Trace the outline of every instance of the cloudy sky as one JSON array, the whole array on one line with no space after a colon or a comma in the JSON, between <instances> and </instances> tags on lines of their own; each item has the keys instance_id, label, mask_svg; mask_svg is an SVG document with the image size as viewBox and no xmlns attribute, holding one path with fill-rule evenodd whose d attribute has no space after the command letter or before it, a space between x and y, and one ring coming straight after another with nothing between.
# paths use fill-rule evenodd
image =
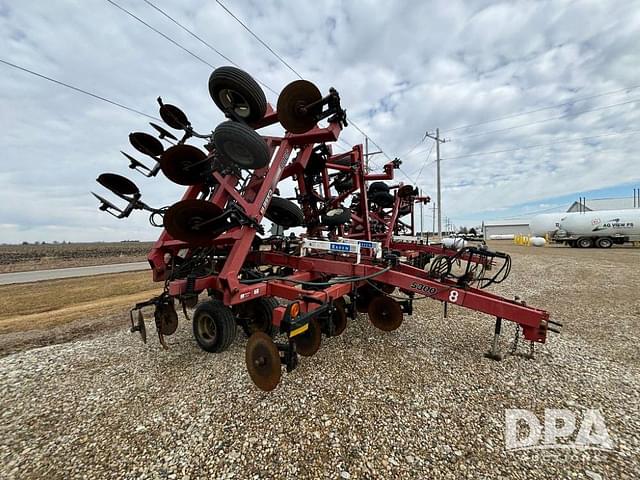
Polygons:
<instances>
[{"instance_id":1,"label":"cloudy sky","mask_svg":"<svg viewBox=\"0 0 640 480\"><path fill-rule=\"evenodd\" d=\"M640 183L638 152L640 145L640 1L524 1L520 2L456 1L226 1L225 5L298 71L325 91L336 86L350 117L390 156L403 158L401 181L416 183L435 198L435 154L424 134L438 127L449 142L442 145L443 214L459 225L562 206L582 194L630 195ZM194 57L105 0L0 1L0 59L70 84L154 116L157 95L184 108L197 130L209 131L224 119L208 96L207 81L213 67L229 63L153 8L155 4L276 92L298 77L213 1L119 0L114 1L201 58ZM149 130L148 119L0 63L0 146L0 242L75 240L153 239L158 235L142 212L120 221L98 211L89 190L105 193L94 180L104 170L129 175L140 187L147 202L158 207L178 200L181 189L160 176L149 180L130 170L118 150L133 152L126 139L129 131ZM350 144L363 143L363 136L351 126L341 136ZM268 100L275 102L276 94L266 90ZM379 155L374 164L381 165L387 160Z\"/></svg>"}]
</instances>

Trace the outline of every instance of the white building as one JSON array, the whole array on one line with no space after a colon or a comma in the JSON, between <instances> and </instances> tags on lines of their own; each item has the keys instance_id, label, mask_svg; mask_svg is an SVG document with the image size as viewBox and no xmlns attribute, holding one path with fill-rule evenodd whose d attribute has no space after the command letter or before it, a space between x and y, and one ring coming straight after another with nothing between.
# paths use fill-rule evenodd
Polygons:
<instances>
[{"instance_id":1,"label":"white building","mask_svg":"<svg viewBox=\"0 0 640 480\"><path fill-rule=\"evenodd\" d=\"M491 235L515 235L520 234L525 235L529 235L530 232L529 227L529 218L524 219L500 220L484 222L484 229L483 227L484 238L488 240Z\"/></svg>"}]
</instances>

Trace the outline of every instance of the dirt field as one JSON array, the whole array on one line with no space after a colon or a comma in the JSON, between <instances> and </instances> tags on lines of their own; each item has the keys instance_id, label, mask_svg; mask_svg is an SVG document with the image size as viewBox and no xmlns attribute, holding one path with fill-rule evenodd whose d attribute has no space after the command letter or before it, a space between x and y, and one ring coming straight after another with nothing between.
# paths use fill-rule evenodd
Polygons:
<instances>
[{"instance_id":1,"label":"dirt field","mask_svg":"<svg viewBox=\"0 0 640 480\"><path fill-rule=\"evenodd\" d=\"M115 242L113 243L79 243L31 245L0 245L0 273L38 270L45 269L86 266L133 262L145 260L152 242Z\"/></svg>"},{"instance_id":2,"label":"dirt field","mask_svg":"<svg viewBox=\"0 0 640 480\"><path fill-rule=\"evenodd\" d=\"M78 338L103 334L121 328L125 325L128 310L137 302L158 294L162 287L152 282L150 272L137 272L57 280L37 283L0 286L0 356L25 349L65 342Z\"/></svg>"},{"instance_id":3,"label":"dirt field","mask_svg":"<svg viewBox=\"0 0 640 480\"><path fill-rule=\"evenodd\" d=\"M189 323L183 319L166 352L155 341L152 321L147 321L150 342L143 346L138 336L128 333L122 316L128 305L119 305L105 317L99 314L107 293L93 303L78 283L73 302L49 306L40 298L31 305L24 323L18 316L23 307L11 305L2 289L3 309L12 309L11 321L0 320L0 339L45 327L67 321L64 310L79 304L95 314L73 316L86 327L61 339L62 344L17 352L35 344L15 345L0 361L0 412L0 478L228 478L355 479L402 478L633 479L640 478L640 361L638 325L640 321L640 249L586 249L521 247L496 242L492 247L513 254L513 271L508 281L491 290L511 298L517 294L531 305L550 311L553 319L564 323L563 332L537 348L534 361L513 355L498 363L484 358L494 328L491 318L454 306L445 321L439 303L429 300L415 303L415 311L396 332L386 333L374 329L364 316L350 323L343 336L326 339L314 358L302 358L300 368L285 376L277 390L268 394L256 390L245 371L243 351L247 340L240 334L229 351L210 355L196 347ZM542 422L545 409L570 409L579 421L589 408L601 412L614 446L609 450L560 449L515 451L505 450L505 410L531 409ZM106 282L121 300L149 287L143 274L126 274ZM501 343L508 351L514 327L507 323ZM86 337L93 323L110 325L103 333ZM36 287L14 293L25 299L33 298ZM57 288L73 292L72 283Z\"/></svg>"}]
</instances>

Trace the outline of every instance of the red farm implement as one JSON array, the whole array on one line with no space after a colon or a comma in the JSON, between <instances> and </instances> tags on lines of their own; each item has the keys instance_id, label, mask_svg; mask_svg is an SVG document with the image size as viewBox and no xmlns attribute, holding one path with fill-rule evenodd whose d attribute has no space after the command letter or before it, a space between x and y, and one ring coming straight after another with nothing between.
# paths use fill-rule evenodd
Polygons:
<instances>
[{"instance_id":1,"label":"red farm implement","mask_svg":"<svg viewBox=\"0 0 640 480\"><path fill-rule=\"evenodd\" d=\"M451 303L495 317L495 335L489 357L500 358L497 343L503 319L517 323L525 340L545 343L548 331L557 331L558 323L550 320L547 312L487 292L484 288L507 279L511 264L510 256L481 247L448 249L414 236L413 211L416 204L429 202L413 186L390 182L401 161L397 159L385 164L381 173L367 171L361 144L343 153L333 153L333 146L348 123L337 91L331 88L325 97L311 82L300 80L287 85L278 98L276 111L268 103L258 84L246 73L232 66L215 69L209 80L210 95L228 119L209 134L197 133L182 110L159 99L161 119L171 128L182 132L180 138L158 124L151 124L159 138L143 132L132 133L129 138L134 148L154 161L151 167L123 152L133 168L149 178L160 173L186 189L181 201L159 210L143 203L136 184L113 172L99 175L98 182L127 203L122 209L99 195L100 209L122 219L137 209L149 211L151 224L163 229L148 257L154 280L164 284L161 294L131 309L131 331L138 331L146 342L146 330L142 309L153 305L155 325L161 344L166 348L165 337L173 334L178 327L177 303L187 316L191 307L194 337L206 352L223 352L234 340L239 325L249 337L246 349L246 364L250 377L262 391L278 386L283 364L289 372L297 366L298 355L311 356L318 351L323 336L339 336L358 312L368 313L371 324L384 331L397 330L420 297L438 300L446 306ZM276 124L284 128L283 136L261 136L257 131ZM265 218L276 226L274 235L266 236L262 224ZM194 139L203 141L204 150L186 142ZM288 183L294 192L288 199L283 194ZM286 229L298 231L287 236L278 233Z\"/></svg>"}]
</instances>

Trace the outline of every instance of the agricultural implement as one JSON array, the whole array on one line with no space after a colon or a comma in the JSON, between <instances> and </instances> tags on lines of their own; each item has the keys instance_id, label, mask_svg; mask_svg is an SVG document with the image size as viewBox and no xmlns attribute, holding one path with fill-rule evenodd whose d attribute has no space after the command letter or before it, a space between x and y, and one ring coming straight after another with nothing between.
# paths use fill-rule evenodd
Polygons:
<instances>
[{"instance_id":1,"label":"agricultural implement","mask_svg":"<svg viewBox=\"0 0 640 480\"><path fill-rule=\"evenodd\" d=\"M153 306L156 329L161 344L167 349L165 338L177 331L179 306L192 321L195 340L205 352L223 352L233 343L239 326L248 336L245 357L249 376L259 388L268 392L279 384L283 365L288 373L297 367L299 356L312 356L319 350L323 337L339 336L358 312L367 313L373 325L383 331L395 331L412 312L414 302L425 297L441 301L445 309L451 303L496 317L490 358L502 358L497 345L503 319L515 322L524 340L545 343L548 331L558 332L559 323L550 320L548 312L486 292L485 288L508 278L511 262L509 255L479 247L448 249L414 236L413 211L416 204L429 202L413 186L391 182L402 161L394 158L377 173L367 170L361 144L341 153L333 153L334 144L348 123L338 92L332 87L325 97L313 83L301 79L286 86L279 96L275 111L252 76L232 66L215 69L208 82L211 98L227 119L208 134L196 132L182 109L158 99L161 119L180 135L152 122L156 136L137 131L129 135L131 146L154 162L151 166L122 151L133 169L150 178L161 174L186 188L181 200L169 207L155 208L143 202L138 187L125 177L111 173L101 174L96 181L127 203L122 209L98 194L100 209L122 219L136 210L149 211L151 224L163 229L148 256L154 280L165 285L160 295L134 306L130 313L131 331L147 336L143 308ZM286 132L281 136L261 136L257 130L279 124ZM265 236L264 218L276 225L274 235ZM195 139L204 144L202 149L186 142ZM283 195L286 188L293 186L290 197ZM278 233L293 228L289 236Z\"/></svg>"}]
</instances>

